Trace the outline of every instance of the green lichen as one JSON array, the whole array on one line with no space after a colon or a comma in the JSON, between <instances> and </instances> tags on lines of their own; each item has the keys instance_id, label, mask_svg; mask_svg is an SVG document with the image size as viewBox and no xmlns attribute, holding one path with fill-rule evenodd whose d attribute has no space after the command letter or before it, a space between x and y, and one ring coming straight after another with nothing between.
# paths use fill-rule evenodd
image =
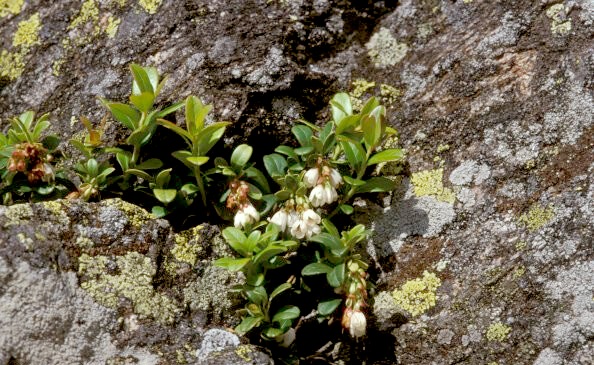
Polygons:
<instances>
[{"instance_id":1,"label":"green lichen","mask_svg":"<svg viewBox=\"0 0 594 365\"><path fill-rule=\"evenodd\" d=\"M52 74L57 77L58 76L60 76L61 72L61 68L62 66L66 61L63 59L58 59L54 61L52 65Z\"/></svg>"},{"instance_id":2,"label":"green lichen","mask_svg":"<svg viewBox=\"0 0 594 365\"><path fill-rule=\"evenodd\" d=\"M106 33L109 39L114 38L117 33L119 26L121 22L121 19L112 17L110 15L107 21L107 25L105 29L105 33Z\"/></svg>"},{"instance_id":3,"label":"green lichen","mask_svg":"<svg viewBox=\"0 0 594 365\"><path fill-rule=\"evenodd\" d=\"M417 33L419 38L425 39L429 37L433 32L433 28L431 24L429 23L421 23L417 28Z\"/></svg>"},{"instance_id":4,"label":"green lichen","mask_svg":"<svg viewBox=\"0 0 594 365\"><path fill-rule=\"evenodd\" d=\"M113 199L108 201L107 200L107 204L116 208L126 215L133 227L137 228L141 228L144 223L148 220L156 219L153 215L145 210L137 206L119 199Z\"/></svg>"},{"instance_id":5,"label":"green lichen","mask_svg":"<svg viewBox=\"0 0 594 365\"><path fill-rule=\"evenodd\" d=\"M392 34L389 29L382 27L379 31L372 36L366 46L368 50L368 55L374 63L375 67L380 67L393 66L400 62L406 55L409 49L408 45L404 43L399 43Z\"/></svg>"},{"instance_id":6,"label":"green lichen","mask_svg":"<svg viewBox=\"0 0 594 365\"><path fill-rule=\"evenodd\" d=\"M94 23L98 21L99 15L99 9L95 1L96 0L88 0L84 2L78 14L72 21L68 27L69 30L74 29L81 25L84 25L90 22Z\"/></svg>"},{"instance_id":7,"label":"green lichen","mask_svg":"<svg viewBox=\"0 0 594 365\"><path fill-rule=\"evenodd\" d=\"M551 31L553 34L564 35L568 35L572 28L572 19L568 16L569 8L562 3L558 3L549 7L546 11L546 16L551 19Z\"/></svg>"},{"instance_id":8,"label":"green lichen","mask_svg":"<svg viewBox=\"0 0 594 365\"><path fill-rule=\"evenodd\" d=\"M380 95L383 103L389 105L391 105L395 103L402 95L402 91L399 89L387 84L381 84L380 87Z\"/></svg>"},{"instance_id":9,"label":"green lichen","mask_svg":"<svg viewBox=\"0 0 594 365\"><path fill-rule=\"evenodd\" d=\"M376 84L374 82L359 78L352 81L352 90L349 95L350 95L351 103L355 111L359 111L364 105L362 98L369 90L375 88Z\"/></svg>"},{"instance_id":10,"label":"green lichen","mask_svg":"<svg viewBox=\"0 0 594 365\"><path fill-rule=\"evenodd\" d=\"M162 1L163 0L139 0L139 4L144 10L150 14L155 14L157 11Z\"/></svg>"},{"instance_id":11,"label":"green lichen","mask_svg":"<svg viewBox=\"0 0 594 365\"><path fill-rule=\"evenodd\" d=\"M422 171L412 174L411 181L414 188L414 192L417 197L426 196L433 196L438 200L452 204L456 201L455 193L450 189L443 186L443 168L438 169Z\"/></svg>"},{"instance_id":12,"label":"green lichen","mask_svg":"<svg viewBox=\"0 0 594 365\"><path fill-rule=\"evenodd\" d=\"M518 241L515 245L516 250L521 251L525 250L527 246L527 243L524 241Z\"/></svg>"},{"instance_id":13,"label":"green lichen","mask_svg":"<svg viewBox=\"0 0 594 365\"><path fill-rule=\"evenodd\" d=\"M60 224L62 226L67 226L70 224L70 220L68 216L64 211L64 207L63 204L57 201L49 201L45 202L40 203L47 211L51 213L51 222ZM49 222L45 224L50 224Z\"/></svg>"},{"instance_id":14,"label":"green lichen","mask_svg":"<svg viewBox=\"0 0 594 365\"><path fill-rule=\"evenodd\" d=\"M254 361L251 357L250 354L254 353L253 352L252 348L250 346L246 345L239 345L235 350L235 354L236 352L237 356L244 360L247 363L251 363Z\"/></svg>"},{"instance_id":15,"label":"green lichen","mask_svg":"<svg viewBox=\"0 0 594 365\"><path fill-rule=\"evenodd\" d=\"M25 66L24 57L27 54L24 52L9 52L6 50L2 50L0 54L0 78L7 78L10 80L14 80L20 77L24 71Z\"/></svg>"},{"instance_id":16,"label":"green lichen","mask_svg":"<svg viewBox=\"0 0 594 365\"><path fill-rule=\"evenodd\" d=\"M30 220L33 216L33 211L30 205L26 204L16 204L5 208L4 215L7 221L4 225L5 229L11 226L19 226L24 224L24 221Z\"/></svg>"},{"instance_id":17,"label":"green lichen","mask_svg":"<svg viewBox=\"0 0 594 365\"><path fill-rule=\"evenodd\" d=\"M36 44L40 44L39 37L39 32L41 28L41 23L39 13L36 13L27 20L21 21L18 25L18 27L13 37L13 47L19 47L28 48Z\"/></svg>"},{"instance_id":18,"label":"green lichen","mask_svg":"<svg viewBox=\"0 0 594 365\"><path fill-rule=\"evenodd\" d=\"M94 242L90 239L88 237L82 236L78 236L75 242L75 243L77 246L83 249L89 249L93 247L94 246Z\"/></svg>"},{"instance_id":19,"label":"green lichen","mask_svg":"<svg viewBox=\"0 0 594 365\"><path fill-rule=\"evenodd\" d=\"M191 229L181 232L174 237L175 245L171 252L173 256L177 261L184 262L193 266L196 264L200 252L203 251L203 247L199 243L198 239L200 230L204 227L198 226Z\"/></svg>"},{"instance_id":20,"label":"green lichen","mask_svg":"<svg viewBox=\"0 0 594 365\"><path fill-rule=\"evenodd\" d=\"M31 249L33 245L33 240L25 235L24 233L18 233L17 236L16 235L18 241L28 249Z\"/></svg>"},{"instance_id":21,"label":"green lichen","mask_svg":"<svg viewBox=\"0 0 594 365\"><path fill-rule=\"evenodd\" d=\"M504 342L508 337L511 331L511 327L504 324L500 322L496 322L491 324L487 330L486 335L487 340L493 342Z\"/></svg>"},{"instance_id":22,"label":"green lichen","mask_svg":"<svg viewBox=\"0 0 594 365\"><path fill-rule=\"evenodd\" d=\"M433 273L425 271L422 278L418 278L405 283L400 290L396 290L391 294L397 305L408 312L413 316L418 316L424 313L428 310L436 305L437 297L436 292L442 281Z\"/></svg>"},{"instance_id":23,"label":"green lichen","mask_svg":"<svg viewBox=\"0 0 594 365\"><path fill-rule=\"evenodd\" d=\"M124 256L116 256L115 261L117 268L117 274L107 274L107 265L110 260L107 256L91 256L84 254L79 257L79 273L82 277L81 287L86 291L98 302L107 307L116 309L121 297L126 298L132 303L134 312L144 318L152 318L161 323L166 324L173 322L179 310L172 299L154 290L153 285L153 278L156 273L156 266L148 257L136 252L129 252Z\"/></svg>"},{"instance_id":24,"label":"green lichen","mask_svg":"<svg viewBox=\"0 0 594 365\"><path fill-rule=\"evenodd\" d=\"M184 299L184 304L189 307L192 311L208 311L212 313L216 319L220 319L230 314L229 308L234 304L229 294L230 289L235 285L240 283L237 274L216 266L209 266L204 271L203 275L196 281L192 282L183 289Z\"/></svg>"},{"instance_id":25,"label":"green lichen","mask_svg":"<svg viewBox=\"0 0 594 365\"><path fill-rule=\"evenodd\" d=\"M535 231L544 226L551 221L554 217L554 207L550 205L545 208L537 204L535 204L530 208L528 212L523 214L518 218L518 222L524 225L531 231Z\"/></svg>"},{"instance_id":26,"label":"green lichen","mask_svg":"<svg viewBox=\"0 0 594 365\"><path fill-rule=\"evenodd\" d=\"M0 18L2 18L9 15L14 15L19 14L21 10L24 3L24 0L0 0Z\"/></svg>"},{"instance_id":27,"label":"green lichen","mask_svg":"<svg viewBox=\"0 0 594 365\"><path fill-rule=\"evenodd\" d=\"M514 271L513 276L514 279L517 279L521 277L525 274L526 270L524 266L520 266Z\"/></svg>"},{"instance_id":28,"label":"green lichen","mask_svg":"<svg viewBox=\"0 0 594 365\"><path fill-rule=\"evenodd\" d=\"M437 153L441 153L446 151L450 149L452 147L448 144L439 144L436 150Z\"/></svg>"}]
</instances>

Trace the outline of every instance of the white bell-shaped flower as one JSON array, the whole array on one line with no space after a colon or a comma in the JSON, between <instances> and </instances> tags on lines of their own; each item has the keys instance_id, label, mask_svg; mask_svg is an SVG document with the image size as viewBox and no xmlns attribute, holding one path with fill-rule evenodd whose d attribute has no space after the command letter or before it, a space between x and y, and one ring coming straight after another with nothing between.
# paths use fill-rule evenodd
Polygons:
<instances>
[{"instance_id":1,"label":"white bell-shaped flower","mask_svg":"<svg viewBox=\"0 0 594 365\"><path fill-rule=\"evenodd\" d=\"M280 231L285 231L287 227L287 225L289 218L289 214L283 209L282 209L278 211L269 219L270 222L275 224L279 227Z\"/></svg>"},{"instance_id":2,"label":"white bell-shaped flower","mask_svg":"<svg viewBox=\"0 0 594 365\"><path fill-rule=\"evenodd\" d=\"M259 214L255 208L251 203L248 203L242 207L236 214L234 218L234 226L237 228L245 228L247 224L252 224L258 222L260 218Z\"/></svg>"},{"instance_id":3,"label":"white bell-shaped flower","mask_svg":"<svg viewBox=\"0 0 594 365\"><path fill-rule=\"evenodd\" d=\"M342 177L339 172L335 169L331 168L330 170L329 177L330 184L335 188L339 186L343 181Z\"/></svg>"},{"instance_id":4,"label":"white bell-shaped flower","mask_svg":"<svg viewBox=\"0 0 594 365\"><path fill-rule=\"evenodd\" d=\"M318 184L319 177L320 175L319 170L316 166L316 168L312 168L307 171L304 176L303 181L308 188L313 187Z\"/></svg>"},{"instance_id":5,"label":"white bell-shaped flower","mask_svg":"<svg viewBox=\"0 0 594 365\"><path fill-rule=\"evenodd\" d=\"M355 310L351 313L350 317L349 332L352 337L356 338L364 336L366 332L366 319L365 314L358 310Z\"/></svg>"}]
</instances>

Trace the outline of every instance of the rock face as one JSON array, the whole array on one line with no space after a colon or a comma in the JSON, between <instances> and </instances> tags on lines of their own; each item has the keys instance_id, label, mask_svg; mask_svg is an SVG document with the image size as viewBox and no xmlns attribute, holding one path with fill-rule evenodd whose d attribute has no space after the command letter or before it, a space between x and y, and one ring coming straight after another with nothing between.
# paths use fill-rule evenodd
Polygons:
<instances>
[{"instance_id":1,"label":"rock face","mask_svg":"<svg viewBox=\"0 0 594 365\"><path fill-rule=\"evenodd\" d=\"M375 231L368 248L377 276L376 301L370 311L376 323L364 345L330 337L328 341L349 345L370 363L427 364L594 364L594 129L593 125L594 9L593 1L420 1L248 1L100 0L72 1L0 0L0 119L5 127L8 118L29 109L52 113L52 128L66 138L82 129L72 118L85 115L98 122L106 114L94 97L122 100L128 95L130 61L154 65L170 76L162 101L172 101L193 93L214 104L215 118L233 121L225 142L260 145L270 137L280 142L286 137L295 118L326 118L328 97L338 90L349 90L354 103L377 94L388 107L389 123L400 131L400 143L408 150L407 165L400 187L384 205L368 201L355 213ZM225 291L239 279L212 267L211 260L226 254L215 227L206 225L192 232L174 234L167 223L119 200L90 204L62 202L0 207L0 364L153 363L196 362L208 326L232 326L238 321L228 309L237 303ZM229 354L236 361L267 363L271 359L255 347ZM108 123L106 135L115 142L124 136L118 126ZM332 362L335 346L318 355ZM296 347L305 348L307 340L297 334ZM222 363L205 357L205 363Z\"/></svg>"}]
</instances>

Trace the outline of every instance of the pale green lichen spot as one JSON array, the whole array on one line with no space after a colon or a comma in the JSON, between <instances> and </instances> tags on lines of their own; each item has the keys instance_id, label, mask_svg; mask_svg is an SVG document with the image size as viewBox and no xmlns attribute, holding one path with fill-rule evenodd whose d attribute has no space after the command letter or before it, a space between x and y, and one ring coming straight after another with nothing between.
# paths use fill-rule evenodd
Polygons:
<instances>
[{"instance_id":1,"label":"pale green lichen spot","mask_svg":"<svg viewBox=\"0 0 594 365\"><path fill-rule=\"evenodd\" d=\"M551 19L551 30L552 34L565 35L569 34L572 28L572 21L568 14L569 8L562 3L558 3L549 7L546 11L547 17Z\"/></svg>"},{"instance_id":2,"label":"pale green lichen spot","mask_svg":"<svg viewBox=\"0 0 594 365\"><path fill-rule=\"evenodd\" d=\"M24 0L0 0L0 18L10 15L14 15L19 14L21 10L24 3Z\"/></svg>"},{"instance_id":3,"label":"pale green lichen spot","mask_svg":"<svg viewBox=\"0 0 594 365\"><path fill-rule=\"evenodd\" d=\"M26 204L16 204L5 208L4 215L7 219L7 221L3 227L7 228L11 226L19 226L24 224L24 221L28 221L33 215L33 211L30 205Z\"/></svg>"},{"instance_id":4,"label":"pale green lichen spot","mask_svg":"<svg viewBox=\"0 0 594 365\"><path fill-rule=\"evenodd\" d=\"M0 78L6 78L10 80L14 80L21 76L24 71L25 65L24 59L25 53L23 52L9 52L6 50L2 50L0 54Z\"/></svg>"},{"instance_id":5,"label":"pale green lichen spot","mask_svg":"<svg viewBox=\"0 0 594 365\"><path fill-rule=\"evenodd\" d=\"M491 324L487 330L486 335L487 340L493 342L501 342L505 341L508 337L511 331L511 327L504 324L500 322L496 322Z\"/></svg>"},{"instance_id":6,"label":"pale green lichen spot","mask_svg":"<svg viewBox=\"0 0 594 365\"><path fill-rule=\"evenodd\" d=\"M431 308L435 306L438 298L436 294L437 290L441 284L441 280L433 273L425 271L422 278L413 279L405 283L400 290L396 290L391 294L397 305L408 312L413 316L418 316L424 313Z\"/></svg>"},{"instance_id":7,"label":"pale green lichen spot","mask_svg":"<svg viewBox=\"0 0 594 365\"><path fill-rule=\"evenodd\" d=\"M379 31L372 36L366 46L369 56L376 67L380 67L393 66L400 62L406 55L409 49L407 44L398 42L389 29L382 27Z\"/></svg>"},{"instance_id":8,"label":"pale green lichen spot","mask_svg":"<svg viewBox=\"0 0 594 365\"><path fill-rule=\"evenodd\" d=\"M91 21L96 22L99 16L99 8L94 0L88 0L84 2L78 14L72 21L68 27L69 30L85 24Z\"/></svg>"},{"instance_id":9,"label":"pale green lichen spot","mask_svg":"<svg viewBox=\"0 0 594 365\"><path fill-rule=\"evenodd\" d=\"M529 210L529 211L523 214L518 218L518 222L524 225L531 231L535 231L549 223L554 217L554 207L549 205L545 208L535 203Z\"/></svg>"},{"instance_id":10,"label":"pale green lichen spot","mask_svg":"<svg viewBox=\"0 0 594 365\"><path fill-rule=\"evenodd\" d=\"M155 14L157 11L162 1L163 0L139 0L139 4L144 10L150 14Z\"/></svg>"},{"instance_id":11,"label":"pale green lichen spot","mask_svg":"<svg viewBox=\"0 0 594 365\"><path fill-rule=\"evenodd\" d=\"M13 46L18 47L28 48L36 44L40 44L39 37L39 32L41 28L41 23L39 13L36 13L27 20L21 21L18 25L18 27L13 37Z\"/></svg>"},{"instance_id":12,"label":"pale green lichen spot","mask_svg":"<svg viewBox=\"0 0 594 365\"><path fill-rule=\"evenodd\" d=\"M443 186L443 168L438 169L422 171L412 174L411 180L414 190L414 192L417 197L426 196L433 196L438 200L452 204L456 201L455 193L450 189Z\"/></svg>"}]
</instances>

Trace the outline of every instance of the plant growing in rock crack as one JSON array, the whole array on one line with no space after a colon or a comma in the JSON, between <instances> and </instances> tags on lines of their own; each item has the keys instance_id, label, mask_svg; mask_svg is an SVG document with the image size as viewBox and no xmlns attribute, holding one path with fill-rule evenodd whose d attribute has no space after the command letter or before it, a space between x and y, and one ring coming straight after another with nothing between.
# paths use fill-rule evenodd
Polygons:
<instances>
[{"instance_id":1,"label":"plant growing in rock crack","mask_svg":"<svg viewBox=\"0 0 594 365\"><path fill-rule=\"evenodd\" d=\"M120 185L121 189L125 190L136 183L130 181L131 176L135 176L145 181L154 181L153 177L145 171L160 169L163 164L161 160L154 158L140 161L141 148L149 142L157 129L157 119L162 118L174 112L182 107L183 103L176 103L164 109L155 108L155 102L166 80L161 80L158 71L153 67L143 67L133 63L130 67L133 77L132 92L129 98L129 104L109 101L101 98L102 103L108 108L114 118L131 131L125 143L132 147L132 152L119 148L112 148L109 152L114 152L119 165L124 175ZM141 184L137 180L136 185Z\"/></svg>"},{"instance_id":2,"label":"plant growing in rock crack","mask_svg":"<svg viewBox=\"0 0 594 365\"><path fill-rule=\"evenodd\" d=\"M0 186L0 194L5 204L9 204L15 200L28 200L37 201L66 195L68 182L61 171L56 171L53 154L59 143L59 139L54 135L42 136L50 125L49 114L44 114L35 121L35 113L30 110L11 120L11 126L6 135L0 132L0 175L2 179Z\"/></svg>"},{"instance_id":3,"label":"plant growing in rock crack","mask_svg":"<svg viewBox=\"0 0 594 365\"><path fill-rule=\"evenodd\" d=\"M284 341L295 317L277 325L263 305L269 299L267 294L289 289L299 275L302 288L301 292L310 290L304 277L325 274L330 289L317 304L317 315L327 319L344 303L341 325L355 338L365 334L366 323L365 310L367 295L367 264L355 247L367 238L368 233L362 224L340 232L329 219L338 213L352 214L353 208L349 203L355 194L392 191L394 187L393 181L381 175L369 178L365 175L371 166L402 160L403 150L391 148L376 152L386 136L396 132L385 125L385 109L374 97L367 101L360 113L353 113L348 95L340 92L331 99L332 120L320 127L305 121L293 127L292 132L300 146L295 148L284 145L277 147L274 153L264 157L264 165L268 174L278 184L278 189L271 198L273 208L268 204L258 212L248 199L249 187L240 183L229 195L236 193L244 200L236 206L234 226L223 230L228 243L243 257L238 259L224 258L216 263L231 270L243 270L247 279L242 291L248 302L244 310L245 316L236 331L243 333L260 325L262 338ZM269 280L265 275L271 270L290 263L289 258L299 256L307 264L278 286L278 280ZM262 233L257 229L264 226L276 240L278 236L296 243L291 255L286 247L277 247L268 240L261 241ZM270 256L258 259L258 266L253 266L258 253L252 250L255 246L261 252L270 252ZM299 313L298 308L280 306L289 309L293 316ZM247 146L241 148L249 158L251 151ZM268 223L259 220L269 212ZM309 247L304 252L300 253L299 247ZM316 246L307 243L319 244L319 249L311 250ZM229 171L228 175L235 176L236 171ZM277 287L267 289L270 284Z\"/></svg>"}]
</instances>

